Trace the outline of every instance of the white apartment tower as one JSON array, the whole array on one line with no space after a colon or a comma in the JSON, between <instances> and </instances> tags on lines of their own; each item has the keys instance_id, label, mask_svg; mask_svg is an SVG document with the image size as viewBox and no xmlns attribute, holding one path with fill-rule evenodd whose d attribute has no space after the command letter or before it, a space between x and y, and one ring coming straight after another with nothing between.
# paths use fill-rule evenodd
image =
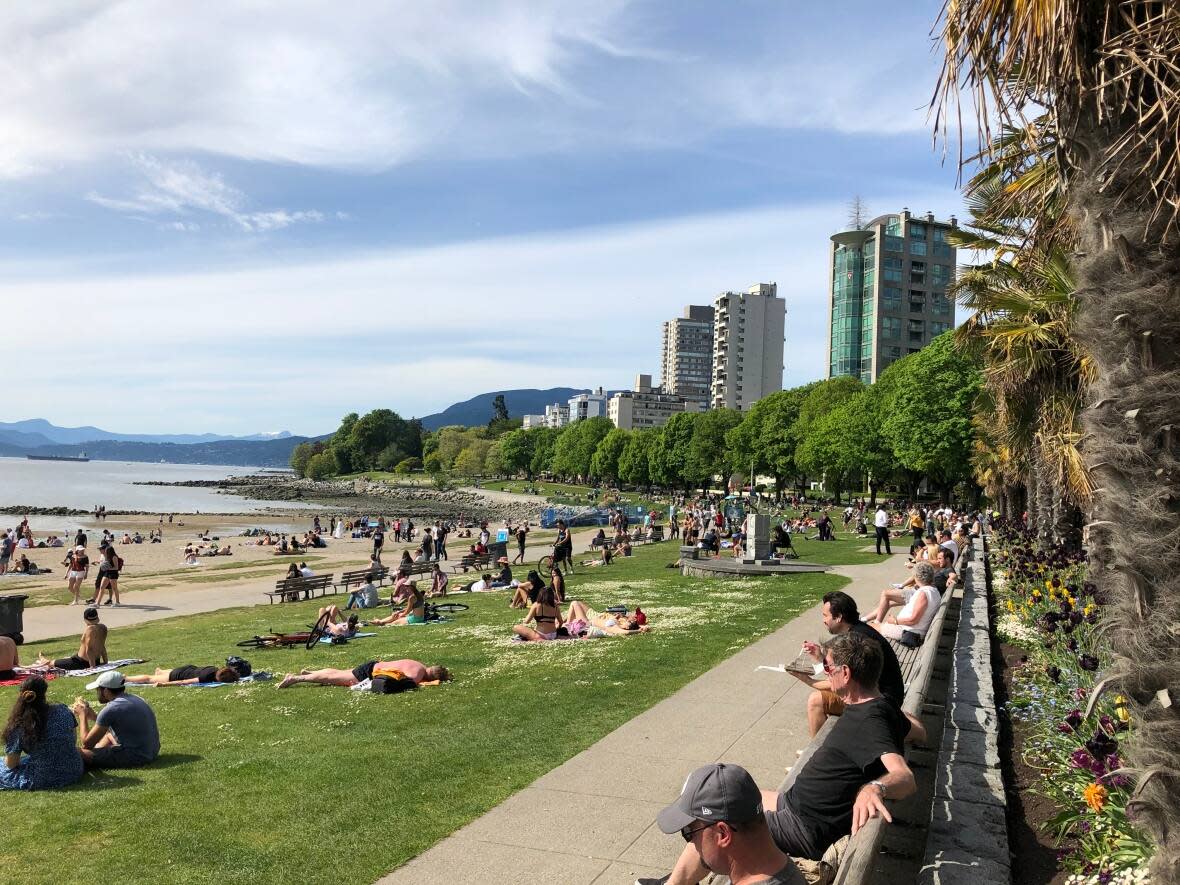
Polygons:
<instances>
[{"instance_id":1,"label":"white apartment tower","mask_svg":"<svg viewBox=\"0 0 1180 885\"><path fill-rule=\"evenodd\" d=\"M664 392L696 402L702 410L709 406L711 390L714 329L714 308L710 306L691 305L684 308L683 316L663 323L662 367L661 386Z\"/></svg>"},{"instance_id":2,"label":"white apartment tower","mask_svg":"<svg viewBox=\"0 0 1180 885\"><path fill-rule=\"evenodd\" d=\"M729 408L744 411L764 396L782 389L785 319L785 302L777 296L777 283L758 283L745 292L724 292L714 300L714 331L710 406L714 408Z\"/></svg>"}]
</instances>

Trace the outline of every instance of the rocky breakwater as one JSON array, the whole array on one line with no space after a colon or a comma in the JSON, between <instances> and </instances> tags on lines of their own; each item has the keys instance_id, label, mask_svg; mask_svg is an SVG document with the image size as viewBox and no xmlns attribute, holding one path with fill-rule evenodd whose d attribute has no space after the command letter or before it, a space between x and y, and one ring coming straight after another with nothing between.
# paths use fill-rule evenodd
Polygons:
<instances>
[{"instance_id":1,"label":"rocky breakwater","mask_svg":"<svg viewBox=\"0 0 1180 885\"><path fill-rule=\"evenodd\" d=\"M305 503L317 503L351 512L383 514L392 517L404 515L413 518L455 518L462 514L473 519L500 522L506 519L536 522L540 511L547 504L544 498L493 492L470 488L443 490L413 485L402 485L358 479L317 481L283 476L253 475L219 480L194 480L165 484L178 486L216 488L219 492L267 502L299 501Z\"/></svg>"}]
</instances>

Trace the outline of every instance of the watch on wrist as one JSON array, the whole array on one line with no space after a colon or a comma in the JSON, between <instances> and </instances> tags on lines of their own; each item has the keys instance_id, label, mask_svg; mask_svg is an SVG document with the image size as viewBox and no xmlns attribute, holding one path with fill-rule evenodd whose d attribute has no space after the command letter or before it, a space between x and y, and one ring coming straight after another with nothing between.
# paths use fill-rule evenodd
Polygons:
<instances>
[{"instance_id":1,"label":"watch on wrist","mask_svg":"<svg viewBox=\"0 0 1180 885\"><path fill-rule=\"evenodd\" d=\"M886 788L885 784L878 780L870 780L870 785L876 786L882 799L886 798Z\"/></svg>"}]
</instances>

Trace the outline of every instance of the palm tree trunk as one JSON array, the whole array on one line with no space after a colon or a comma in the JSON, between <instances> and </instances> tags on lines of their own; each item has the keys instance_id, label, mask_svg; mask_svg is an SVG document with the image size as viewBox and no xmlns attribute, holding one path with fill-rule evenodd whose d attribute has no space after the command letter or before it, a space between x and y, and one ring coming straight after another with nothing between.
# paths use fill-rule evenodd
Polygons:
<instances>
[{"instance_id":1,"label":"palm tree trunk","mask_svg":"<svg viewBox=\"0 0 1180 885\"><path fill-rule=\"evenodd\" d=\"M1053 530L1053 505L1055 494L1054 485L1043 462L1037 457L1035 470L1037 477L1037 499L1036 503L1037 517L1037 538L1039 543L1043 548L1048 549L1052 547L1055 540Z\"/></svg>"},{"instance_id":2,"label":"palm tree trunk","mask_svg":"<svg viewBox=\"0 0 1180 885\"><path fill-rule=\"evenodd\" d=\"M1034 533L1037 531L1037 485L1038 479L1036 467L1030 464L1027 475L1026 486L1027 491L1024 510L1027 514L1027 528Z\"/></svg>"},{"instance_id":3,"label":"palm tree trunk","mask_svg":"<svg viewBox=\"0 0 1180 885\"><path fill-rule=\"evenodd\" d=\"M1180 619L1180 299L1180 243L1174 231L1169 241L1162 221L1114 204L1111 196L1130 184L1133 193L1142 192L1141 170L1130 169L1100 184L1096 176L1080 175L1071 199L1080 235L1078 335L1098 366L1098 376L1085 417L1086 456L1099 488L1094 497L1090 539L1091 578L1112 603L1103 612L1114 663L1109 673L1117 690L1135 700L1136 738L1125 746L1130 764L1141 772L1151 766L1156 773L1140 783L1139 796L1127 806L1137 823L1155 836L1157 851L1150 872L1155 883L1180 881L1180 827L1175 796L1180 783ZM1080 129L1098 139L1105 130L1096 124ZM1099 157L1107 144L1088 144L1092 156Z\"/></svg>"}]
</instances>

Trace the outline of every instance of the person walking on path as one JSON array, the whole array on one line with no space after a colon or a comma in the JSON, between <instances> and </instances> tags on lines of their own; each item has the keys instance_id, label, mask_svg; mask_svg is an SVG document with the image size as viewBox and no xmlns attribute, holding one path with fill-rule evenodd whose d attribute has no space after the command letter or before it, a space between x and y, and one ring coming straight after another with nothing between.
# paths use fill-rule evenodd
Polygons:
<instances>
[{"instance_id":1,"label":"person walking on path","mask_svg":"<svg viewBox=\"0 0 1180 885\"><path fill-rule=\"evenodd\" d=\"M887 512L883 504L878 506L875 516L874 521L876 533L876 553L880 556L882 542L884 542L886 554L891 555L889 532L890 519Z\"/></svg>"},{"instance_id":2,"label":"person walking on path","mask_svg":"<svg viewBox=\"0 0 1180 885\"><path fill-rule=\"evenodd\" d=\"M512 559L512 564L524 564L525 551L527 535L529 531L528 523L524 522L515 529L515 538L518 545L518 554Z\"/></svg>"},{"instance_id":3,"label":"person walking on path","mask_svg":"<svg viewBox=\"0 0 1180 885\"><path fill-rule=\"evenodd\" d=\"M381 554L385 537L384 532L380 524L375 529L372 537L373 545L373 555L375 563L379 566L381 565Z\"/></svg>"}]
</instances>

